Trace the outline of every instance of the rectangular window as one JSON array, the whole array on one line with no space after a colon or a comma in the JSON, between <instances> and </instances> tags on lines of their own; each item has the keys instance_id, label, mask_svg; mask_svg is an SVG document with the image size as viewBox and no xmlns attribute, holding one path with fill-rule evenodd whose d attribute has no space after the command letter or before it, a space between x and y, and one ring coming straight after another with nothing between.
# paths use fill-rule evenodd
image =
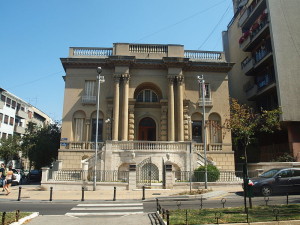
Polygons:
<instances>
[{"instance_id":1,"label":"rectangular window","mask_svg":"<svg viewBox=\"0 0 300 225\"><path fill-rule=\"evenodd\" d=\"M9 116L5 115L4 119L4 123L7 124L8 124Z\"/></svg>"},{"instance_id":2,"label":"rectangular window","mask_svg":"<svg viewBox=\"0 0 300 225\"><path fill-rule=\"evenodd\" d=\"M8 138L11 138L12 136L12 134L8 134Z\"/></svg>"},{"instance_id":3,"label":"rectangular window","mask_svg":"<svg viewBox=\"0 0 300 225\"><path fill-rule=\"evenodd\" d=\"M4 95L1 95L1 101L5 102L6 98Z\"/></svg>"},{"instance_id":4,"label":"rectangular window","mask_svg":"<svg viewBox=\"0 0 300 225\"><path fill-rule=\"evenodd\" d=\"M10 117L10 120L9 125L13 125L14 123L14 118L12 117Z\"/></svg>"},{"instance_id":5,"label":"rectangular window","mask_svg":"<svg viewBox=\"0 0 300 225\"><path fill-rule=\"evenodd\" d=\"M2 123L3 119L3 115L4 114L0 113L0 123Z\"/></svg>"},{"instance_id":6,"label":"rectangular window","mask_svg":"<svg viewBox=\"0 0 300 225\"><path fill-rule=\"evenodd\" d=\"M21 111L25 111L25 110L24 106L21 106Z\"/></svg>"},{"instance_id":7,"label":"rectangular window","mask_svg":"<svg viewBox=\"0 0 300 225\"><path fill-rule=\"evenodd\" d=\"M85 81L85 96L96 96L95 92L96 93L95 87L96 81Z\"/></svg>"},{"instance_id":8,"label":"rectangular window","mask_svg":"<svg viewBox=\"0 0 300 225\"><path fill-rule=\"evenodd\" d=\"M6 106L9 107L11 106L11 100L12 99L8 98L6 100Z\"/></svg>"},{"instance_id":9,"label":"rectangular window","mask_svg":"<svg viewBox=\"0 0 300 225\"><path fill-rule=\"evenodd\" d=\"M12 101L12 108L15 109L16 107L16 101Z\"/></svg>"},{"instance_id":10,"label":"rectangular window","mask_svg":"<svg viewBox=\"0 0 300 225\"><path fill-rule=\"evenodd\" d=\"M28 110L28 118L31 119L32 119L33 114L32 113L32 112Z\"/></svg>"},{"instance_id":11,"label":"rectangular window","mask_svg":"<svg viewBox=\"0 0 300 225\"><path fill-rule=\"evenodd\" d=\"M20 110L21 104L17 103L17 110Z\"/></svg>"}]
</instances>

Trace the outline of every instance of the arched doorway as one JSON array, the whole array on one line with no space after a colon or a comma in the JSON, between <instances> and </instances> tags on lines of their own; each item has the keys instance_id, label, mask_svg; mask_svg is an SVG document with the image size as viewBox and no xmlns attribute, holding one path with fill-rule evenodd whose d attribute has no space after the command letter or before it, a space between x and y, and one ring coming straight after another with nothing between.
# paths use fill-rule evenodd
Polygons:
<instances>
[{"instance_id":1,"label":"arched doorway","mask_svg":"<svg viewBox=\"0 0 300 225\"><path fill-rule=\"evenodd\" d=\"M156 141L156 125L155 121L151 118L150 117L146 117L142 119L139 124L139 140L150 141Z\"/></svg>"}]
</instances>

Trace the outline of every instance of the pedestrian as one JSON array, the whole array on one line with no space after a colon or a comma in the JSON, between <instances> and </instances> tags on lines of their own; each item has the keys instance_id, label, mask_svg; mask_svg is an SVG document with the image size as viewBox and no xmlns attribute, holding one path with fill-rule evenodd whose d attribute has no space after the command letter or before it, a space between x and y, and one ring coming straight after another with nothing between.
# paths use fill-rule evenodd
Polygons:
<instances>
[{"instance_id":1,"label":"pedestrian","mask_svg":"<svg viewBox=\"0 0 300 225\"><path fill-rule=\"evenodd\" d=\"M0 177L3 189L2 192L6 191L5 190L4 188L6 179L6 171L7 173L6 168L4 163L1 163L0 173Z\"/></svg>"},{"instance_id":2,"label":"pedestrian","mask_svg":"<svg viewBox=\"0 0 300 225\"><path fill-rule=\"evenodd\" d=\"M6 174L6 182L4 188L6 191L7 192L6 195L9 195L10 193L10 189L9 189L12 183L12 179L13 175L12 166L9 166L9 169Z\"/></svg>"}]
</instances>

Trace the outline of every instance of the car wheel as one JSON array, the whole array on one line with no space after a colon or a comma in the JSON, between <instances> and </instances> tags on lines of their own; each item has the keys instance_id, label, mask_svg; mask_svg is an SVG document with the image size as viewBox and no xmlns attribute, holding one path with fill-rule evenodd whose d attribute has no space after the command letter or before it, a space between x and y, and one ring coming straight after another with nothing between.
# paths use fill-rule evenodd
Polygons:
<instances>
[{"instance_id":1,"label":"car wheel","mask_svg":"<svg viewBox=\"0 0 300 225\"><path fill-rule=\"evenodd\" d=\"M262 195L265 196L270 196L272 194L272 190L271 187L267 186L263 186L261 190Z\"/></svg>"}]
</instances>

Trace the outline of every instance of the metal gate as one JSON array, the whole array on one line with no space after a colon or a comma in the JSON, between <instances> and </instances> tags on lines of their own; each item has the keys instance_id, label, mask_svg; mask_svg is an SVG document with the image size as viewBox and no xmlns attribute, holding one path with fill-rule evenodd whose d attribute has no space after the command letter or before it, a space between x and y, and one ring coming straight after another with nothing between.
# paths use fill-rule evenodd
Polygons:
<instances>
[{"instance_id":1,"label":"metal gate","mask_svg":"<svg viewBox=\"0 0 300 225\"><path fill-rule=\"evenodd\" d=\"M159 171L156 165L151 162L151 157L144 160L139 164L137 166L137 183L138 185L147 186L151 186L152 183L158 183L159 179Z\"/></svg>"}]
</instances>

